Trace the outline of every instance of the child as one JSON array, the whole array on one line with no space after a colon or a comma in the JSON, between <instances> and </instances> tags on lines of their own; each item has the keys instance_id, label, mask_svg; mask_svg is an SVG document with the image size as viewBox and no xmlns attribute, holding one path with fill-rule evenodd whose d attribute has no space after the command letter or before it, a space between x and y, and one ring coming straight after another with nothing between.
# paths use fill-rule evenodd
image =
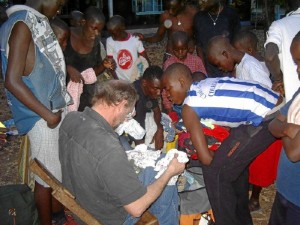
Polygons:
<instances>
[{"instance_id":1,"label":"child","mask_svg":"<svg viewBox=\"0 0 300 225\"><path fill-rule=\"evenodd\" d=\"M193 74L196 72L200 72L206 74L206 70L202 61L200 57L193 55L192 54L188 52L188 45L189 41L188 36L186 32L180 31L175 31L170 37L170 41L172 45L172 51L173 55L165 61L164 66L164 70L165 70L171 65L174 63L181 63L185 65L190 69ZM164 109L168 113L172 111L172 103L167 99L165 95L165 91L162 92L163 105Z\"/></svg>"},{"instance_id":2,"label":"child","mask_svg":"<svg viewBox=\"0 0 300 225\"><path fill-rule=\"evenodd\" d=\"M268 147L276 139L268 132L268 123L274 115L266 116L277 105L283 101L278 94L267 88L260 85L256 82L247 81L231 78L208 78L200 82L193 83L190 71L184 64L176 63L167 68L162 77L162 86L167 92L167 96L171 99L174 104L183 104L182 113L183 122L187 130L191 135L191 141L197 152L198 159L202 164L203 173L207 192L217 224L252 224L252 220L248 206L248 180L247 173L248 167L251 161ZM200 123L200 119L205 119L210 122L217 125L230 127L230 135L215 152L209 151L207 143ZM261 101L257 100L257 96L262 96Z\"/></svg>"},{"instance_id":3,"label":"child","mask_svg":"<svg viewBox=\"0 0 300 225\"><path fill-rule=\"evenodd\" d=\"M205 74L206 74L206 70L202 61L200 57L192 54L188 52L188 47L189 39L187 33L182 31L176 31L170 36L170 40L172 45L172 51L173 55L168 59L165 61L163 69L166 70L168 66L176 62L184 64L189 67L192 73L197 72L201 72Z\"/></svg>"},{"instance_id":4,"label":"child","mask_svg":"<svg viewBox=\"0 0 300 225\"><path fill-rule=\"evenodd\" d=\"M300 165L300 131L300 107L300 89L298 89L291 100L279 111L281 112L270 124L269 129L274 136L282 139L284 147L280 157L278 168L278 174L276 184L276 188L277 190L271 213L269 223L271 225L279 225L283 224L288 225L298 224L300 219L300 181L299 177ZM293 60L297 67L298 78L300 79L300 32L298 32L294 38L291 45L290 50Z\"/></svg>"},{"instance_id":5,"label":"child","mask_svg":"<svg viewBox=\"0 0 300 225\"><path fill-rule=\"evenodd\" d=\"M248 54L254 57L261 62L264 62L264 59L258 51L257 49L258 43L258 39L256 35L252 32L247 30L243 31L240 31L234 35L234 36L231 43L232 43L233 46L240 51Z\"/></svg>"},{"instance_id":6,"label":"child","mask_svg":"<svg viewBox=\"0 0 300 225\"><path fill-rule=\"evenodd\" d=\"M117 65L116 72L118 79L132 82L139 79L143 73L150 63L147 55L142 43L137 36L135 37L125 31L125 21L123 17L117 15L112 17L111 17L107 24L107 29L111 36L107 40L106 45L107 53L108 57L113 58L116 62ZM139 56L143 56L146 62L142 63Z\"/></svg>"},{"instance_id":7,"label":"child","mask_svg":"<svg viewBox=\"0 0 300 225\"><path fill-rule=\"evenodd\" d=\"M56 17L52 19L49 21L52 29L63 51L64 51L67 45L67 40L69 39L70 35L70 30L68 25L62 20L56 16Z\"/></svg>"},{"instance_id":8,"label":"child","mask_svg":"<svg viewBox=\"0 0 300 225\"><path fill-rule=\"evenodd\" d=\"M14 120L20 135L28 134L30 142L32 157L41 161L45 166L60 182L62 177L61 170L61 166L58 155L58 140L60 123L62 119L62 112L66 106L70 103L71 98L66 91L65 84L66 75L64 57L60 46L54 35L49 23L48 19L56 16L63 6L63 2L44 0L26 0L26 6L20 5L13 6L7 10L9 19L1 26L1 51L3 74L7 91L7 95ZM40 224L64 224L66 221L63 206L55 199L51 196L52 189L40 178L35 175L35 182L34 195L39 217Z\"/></svg>"},{"instance_id":9,"label":"child","mask_svg":"<svg viewBox=\"0 0 300 225\"><path fill-rule=\"evenodd\" d=\"M87 84L83 82L84 79L81 73L86 70L92 68L97 76L99 76L106 70L115 70L115 65L113 61L107 58L103 58L101 53L104 51L101 47L100 42L100 38L101 32L104 27L105 23L105 18L101 10L92 6L88 7L84 13L84 17L82 21L82 26L78 27L71 27L71 35L64 53L67 66L67 69L70 80L76 83L83 83L83 91L80 97L80 102L78 107L78 111L83 111L86 106L91 106L91 100L94 92L94 88L95 84Z\"/></svg>"},{"instance_id":10,"label":"child","mask_svg":"<svg viewBox=\"0 0 300 225\"><path fill-rule=\"evenodd\" d=\"M250 212L260 210L260 205L259 200L260 194L262 187L266 187L274 183L277 175L277 167L280 154L282 146L281 140L277 140L270 146L252 162L249 168L249 181L252 185L252 190L249 205ZM239 50L253 56L254 57L261 62L266 71L269 71L264 63L263 58L259 53L257 49L258 40L255 34L250 31L239 31L234 37L232 41L233 46Z\"/></svg>"},{"instance_id":11,"label":"child","mask_svg":"<svg viewBox=\"0 0 300 225\"><path fill-rule=\"evenodd\" d=\"M229 72L234 72L236 78L244 80L255 81L264 86L271 88L272 84L269 75L269 71L266 71L260 62L255 58L235 48L230 44L229 39L223 36L215 36L209 41L207 49L207 57L211 64L218 66L221 70Z\"/></svg>"},{"instance_id":12,"label":"child","mask_svg":"<svg viewBox=\"0 0 300 225\"><path fill-rule=\"evenodd\" d=\"M70 14L70 26L73 27L78 27L82 25L82 22L84 18L84 14L80 11L76 10L73 10Z\"/></svg>"},{"instance_id":13,"label":"child","mask_svg":"<svg viewBox=\"0 0 300 225\"><path fill-rule=\"evenodd\" d=\"M62 49L64 51L67 45L67 41L69 38L70 34L70 30L67 24L62 20L57 17L53 18L55 19L50 20L50 24L53 30L54 34L55 34ZM72 104L68 105L68 111L77 111L79 106L80 101L80 97L83 91L83 83L73 82L72 80L68 82L67 86L67 90L71 96L73 100ZM87 69L81 72L81 75L83 79L85 84L92 84L96 82L97 78L95 72L92 67Z\"/></svg>"}]
</instances>

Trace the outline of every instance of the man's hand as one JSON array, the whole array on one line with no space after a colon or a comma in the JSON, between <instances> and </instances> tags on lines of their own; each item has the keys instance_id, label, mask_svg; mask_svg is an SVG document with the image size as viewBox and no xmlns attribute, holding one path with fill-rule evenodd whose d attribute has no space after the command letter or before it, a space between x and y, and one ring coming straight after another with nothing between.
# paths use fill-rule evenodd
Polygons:
<instances>
[{"instance_id":1,"label":"man's hand","mask_svg":"<svg viewBox=\"0 0 300 225\"><path fill-rule=\"evenodd\" d=\"M178 175L182 174L185 168L185 163L182 163L178 162L178 158L177 160L178 154L175 154L173 159L171 160L167 169L166 172L168 172L171 176L172 177L176 175Z\"/></svg>"},{"instance_id":2,"label":"man's hand","mask_svg":"<svg viewBox=\"0 0 300 225\"><path fill-rule=\"evenodd\" d=\"M52 129L53 129L60 123L61 119L61 115L63 111L61 110L57 111L59 112L51 113L49 117L49 118L46 119L47 123L47 126Z\"/></svg>"}]
</instances>

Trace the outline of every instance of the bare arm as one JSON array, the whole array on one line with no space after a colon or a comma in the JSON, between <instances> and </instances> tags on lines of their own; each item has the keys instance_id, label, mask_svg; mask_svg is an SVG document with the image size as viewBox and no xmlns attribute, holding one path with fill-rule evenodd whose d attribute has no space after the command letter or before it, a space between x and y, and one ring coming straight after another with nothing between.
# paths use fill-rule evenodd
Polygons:
<instances>
[{"instance_id":1,"label":"bare arm","mask_svg":"<svg viewBox=\"0 0 300 225\"><path fill-rule=\"evenodd\" d=\"M160 42L164 37L167 30L165 26L164 25L164 21L166 20L166 16L165 13L162 13L159 20L159 26L156 33L152 36L148 37L144 37L144 35L140 34L134 34L140 38L140 40L152 43Z\"/></svg>"},{"instance_id":2,"label":"bare arm","mask_svg":"<svg viewBox=\"0 0 300 225\"><path fill-rule=\"evenodd\" d=\"M270 131L275 137L282 138L284 148L287 156L292 162L296 162L300 160L300 126L295 124L287 123L286 118L286 117L281 114L269 123L269 129Z\"/></svg>"},{"instance_id":3,"label":"bare arm","mask_svg":"<svg viewBox=\"0 0 300 225\"><path fill-rule=\"evenodd\" d=\"M285 132L287 135L287 136L282 138L284 148L286 153L288 157L292 162L296 162L300 161L300 126L295 124L287 123L285 128Z\"/></svg>"},{"instance_id":4,"label":"bare arm","mask_svg":"<svg viewBox=\"0 0 300 225\"><path fill-rule=\"evenodd\" d=\"M282 72L280 68L280 61L278 56L279 52L278 46L276 44L272 43L268 43L266 46L265 59L266 66L267 66L270 72L273 77L274 83L283 81L283 76Z\"/></svg>"},{"instance_id":5,"label":"bare arm","mask_svg":"<svg viewBox=\"0 0 300 225\"><path fill-rule=\"evenodd\" d=\"M191 135L191 139L192 143L195 148L197 153L198 159L202 164L206 165L210 165L210 164L213 159L213 157L214 153L208 149L207 143L204 135L200 121L200 119L196 113L189 106L185 105L183 106L182 115L184 124L187 130Z\"/></svg>"},{"instance_id":6,"label":"bare arm","mask_svg":"<svg viewBox=\"0 0 300 225\"><path fill-rule=\"evenodd\" d=\"M150 66L151 64L151 63L147 54L145 50L144 52L138 54L144 57L147 61Z\"/></svg>"},{"instance_id":7,"label":"bare arm","mask_svg":"<svg viewBox=\"0 0 300 225\"><path fill-rule=\"evenodd\" d=\"M22 76L27 73L26 68L28 61L28 56L30 53L34 55L34 47L32 41L31 33L27 26L23 22L19 22L13 27L11 35L9 41L10 50L9 52L7 69L5 79L5 88L9 91L21 102L31 110L38 114L42 118L47 122L49 127L53 128L57 126L61 119L61 111L53 113L46 107L35 97L31 91L25 84L22 79Z\"/></svg>"},{"instance_id":8,"label":"bare arm","mask_svg":"<svg viewBox=\"0 0 300 225\"><path fill-rule=\"evenodd\" d=\"M182 173L185 167L185 163L179 163L177 159L177 156L175 156L170 163L166 171L154 182L147 187L147 191L146 194L137 200L129 204L124 206L125 210L130 214L135 217L138 217L142 215L144 211L146 211L149 207L160 195L164 189L171 177L175 176L173 175L178 175Z\"/></svg>"},{"instance_id":9,"label":"bare arm","mask_svg":"<svg viewBox=\"0 0 300 225\"><path fill-rule=\"evenodd\" d=\"M157 126L157 130L154 136L155 142L155 149L159 150L163 148L164 142L163 131L163 127L161 123L161 112L159 107L157 107L153 109L154 117L155 122Z\"/></svg>"}]
</instances>

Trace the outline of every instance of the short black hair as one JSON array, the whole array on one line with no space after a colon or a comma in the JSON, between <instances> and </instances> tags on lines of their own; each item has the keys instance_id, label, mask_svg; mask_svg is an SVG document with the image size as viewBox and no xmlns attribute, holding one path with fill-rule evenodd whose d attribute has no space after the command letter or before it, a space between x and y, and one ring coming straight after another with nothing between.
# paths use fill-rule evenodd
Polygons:
<instances>
[{"instance_id":1,"label":"short black hair","mask_svg":"<svg viewBox=\"0 0 300 225\"><path fill-rule=\"evenodd\" d=\"M141 79L152 81L156 79L160 80L162 76L163 72L162 68L156 65L152 65L150 66L145 70Z\"/></svg>"},{"instance_id":2,"label":"short black hair","mask_svg":"<svg viewBox=\"0 0 300 225\"><path fill-rule=\"evenodd\" d=\"M70 29L67 23L58 17L56 15L56 17L50 20L49 19L50 25L55 34L59 32L59 28L60 29L64 31L69 31Z\"/></svg>"},{"instance_id":3,"label":"short black hair","mask_svg":"<svg viewBox=\"0 0 300 225\"><path fill-rule=\"evenodd\" d=\"M84 12L83 18L87 21L90 20L98 20L99 22L103 22L104 24L105 20L105 17L102 11L98 8L94 6L91 6L87 8Z\"/></svg>"},{"instance_id":4,"label":"short black hair","mask_svg":"<svg viewBox=\"0 0 300 225\"><path fill-rule=\"evenodd\" d=\"M173 45L174 44L175 44L179 42L183 43L188 44L189 40L189 38L186 32L182 31L176 31L172 33L170 38Z\"/></svg>"},{"instance_id":5,"label":"short black hair","mask_svg":"<svg viewBox=\"0 0 300 225\"><path fill-rule=\"evenodd\" d=\"M233 39L232 39L231 43L233 43L233 44L239 41L249 41L251 45L251 46L256 47L258 44L258 39L256 35L252 32L248 30L243 30L245 31L240 31L234 35Z\"/></svg>"},{"instance_id":6,"label":"short black hair","mask_svg":"<svg viewBox=\"0 0 300 225\"><path fill-rule=\"evenodd\" d=\"M125 19L121 16L119 15L115 15L111 17L107 23L107 25L106 25L108 29L112 29L118 27L123 27L125 30Z\"/></svg>"}]
</instances>

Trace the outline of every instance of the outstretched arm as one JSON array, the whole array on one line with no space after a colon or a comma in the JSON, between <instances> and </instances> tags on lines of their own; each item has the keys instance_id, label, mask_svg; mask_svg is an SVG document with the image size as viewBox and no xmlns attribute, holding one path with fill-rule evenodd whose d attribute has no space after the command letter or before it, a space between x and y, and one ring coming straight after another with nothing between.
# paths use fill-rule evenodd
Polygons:
<instances>
[{"instance_id":1,"label":"outstretched arm","mask_svg":"<svg viewBox=\"0 0 300 225\"><path fill-rule=\"evenodd\" d=\"M145 37L143 34L139 33L134 34L134 35L139 37L141 41L145 41L147 42L154 43L162 41L166 33L167 29L164 24L165 20L167 19L165 13L162 13L159 20L159 26L156 33L154 35L149 37Z\"/></svg>"},{"instance_id":2,"label":"outstretched arm","mask_svg":"<svg viewBox=\"0 0 300 225\"><path fill-rule=\"evenodd\" d=\"M32 71L34 63L34 46L31 35L31 32L26 25L22 22L17 22L12 30L12 32L9 41L9 45L10 49L9 52L7 69L5 77L5 88L9 91L21 102L31 110L38 114L42 118L47 122L49 127L52 128L56 127L59 123L61 119L61 111L54 113L46 107L35 97L31 91L25 84L22 79L22 76L28 74Z\"/></svg>"},{"instance_id":3,"label":"outstretched arm","mask_svg":"<svg viewBox=\"0 0 300 225\"><path fill-rule=\"evenodd\" d=\"M175 156L170 163L166 171L155 181L152 184L148 185L146 194L140 198L133 202L129 204L124 206L125 210L130 214L135 217L138 217L142 215L144 211L146 211L149 207L160 195L164 189L171 177L178 175L182 173L185 167L185 163L179 163L177 159L177 155L175 155Z\"/></svg>"},{"instance_id":4,"label":"outstretched arm","mask_svg":"<svg viewBox=\"0 0 300 225\"><path fill-rule=\"evenodd\" d=\"M198 159L202 164L206 165L210 165L211 161L212 163L214 153L208 149L207 143L204 135L200 121L200 119L198 116L190 106L184 105L182 111L182 115L184 124L187 130L191 135L191 139L192 143L195 148L197 153Z\"/></svg>"}]
</instances>

